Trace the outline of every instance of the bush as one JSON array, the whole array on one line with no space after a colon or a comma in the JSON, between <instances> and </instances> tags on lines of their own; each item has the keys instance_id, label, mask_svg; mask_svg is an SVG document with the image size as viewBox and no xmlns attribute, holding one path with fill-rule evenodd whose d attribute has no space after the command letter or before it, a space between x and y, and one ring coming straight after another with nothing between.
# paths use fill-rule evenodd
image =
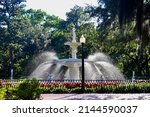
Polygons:
<instances>
[{"instance_id":1,"label":"bush","mask_svg":"<svg viewBox=\"0 0 150 117\"><path fill-rule=\"evenodd\" d=\"M126 85L119 85L115 87L114 86L113 93L127 93L126 90Z\"/></svg>"},{"instance_id":2,"label":"bush","mask_svg":"<svg viewBox=\"0 0 150 117\"><path fill-rule=\"evenodd\" d=\"M95 88L85 88L85 93L95 93Z\"/></svg>"},{"instance_id":3,"label":"bush","mask_svg":"<svg viewBox=\"0 0 150 117\"><path fill-rule=\"evenodd\" d=\"M128 84L126 87L126 92L129 93L142 93L142 89L141 91L140 86L139 84Z\"/></svg>"},{"instance_id":4,"label":"bush","mask_svg":"<svg viewBox=\"0 0 150 117\"><path fill-rule=\"evenodd\" d=\"M29 81L31 80L25 80L21 83L19 85L17 88L16 93L16 97L18 97L18 99L27 100L31 100L40 99L41 90L40 90L38 81L34 79L33 80Z\"/></svg>"},{"instance_id":5,"label":"bush","mask_svg":"<svg viewBox=\"0 0 150 117\"><path fill-rule=\"evenodd\" d=\"M40 87L41 93L47 94L48 93L52 93L53 87Z\"/></svg>"},{"instance_id":6,"label":"bush","mask_svg":"<svg viewBox=\"0 0 150 117\"><path fill-rule=\"evenodd\" d=\"M5 100L17 100L19 98L16 96L17 88L15 87L7 87L6 90Z\"/></svg>"},{"instance_id":7,"label":"bush","mask_svg":"<svg viewBox=\"0 0 150 117\"><path fill-rule=\"evenodd\" d=\"M143 93L150 93L150 84L148 83L142 83L144 84L140 85L140 89L141 89Z\"/></svg>"},{"instance_id":8,"label":"bush","mask_svg":"<svg viewBox=\"0 0 150 117\"><path fill-rule=\"evenodd\" d=\"M6 91L6 89L4 88L0 88L0 100L1 100L5 99Z\"/></svg>"},{"instance_id":9,"label":"bush","mask_svg":"<svg viewBox=\"0 0 150 117\"><path fill-rule=\"evenodd\" d=\"M95 92L98 93L112 93L113 91L113 87L111 86L103 86L95 88Z\"/></svg>"},{"instance_id":10,"label":"bush","mask_svg":"<svg viewBox=\"0 0 150 117\"><path fill-rule=\"evenodd\" d=\"M81 87L79 87L71 89L71 93L78 93L79 94L84 92L82 91Z\"/></svg>"},{"instance_id":11,"label":"bush","mask_svg":"<svg viewBox=\"0 0 150 117\"><path fill-rule=\"evenodd\" d=\"M57 87L52 89L51 93L69 93L69 90L67 88L63 87Z\"/></svg>"}]
</instances>

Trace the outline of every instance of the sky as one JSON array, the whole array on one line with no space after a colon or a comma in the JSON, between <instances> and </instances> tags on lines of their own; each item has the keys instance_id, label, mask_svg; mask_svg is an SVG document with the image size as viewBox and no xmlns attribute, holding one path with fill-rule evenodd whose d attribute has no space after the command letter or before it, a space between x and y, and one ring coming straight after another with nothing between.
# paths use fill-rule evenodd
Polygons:
<instances>
[{"instance_id":1,"label":"sky","mask_svg":"<svg viewBox=\"0 0 150 117\"><path fill-rule=\"evenodd\" d=\"M61 18L62 19L66 19L66 12L69 12L71 8L72 8L76 5L80 6L84 6L83 7L87 5L87 4L96 6L97 4L97 0L25 0L27 1L26 4L27 9L31 8L34 9L40 9L47 12L48 14L57 16Z\"/></svg>"}]
</instances>

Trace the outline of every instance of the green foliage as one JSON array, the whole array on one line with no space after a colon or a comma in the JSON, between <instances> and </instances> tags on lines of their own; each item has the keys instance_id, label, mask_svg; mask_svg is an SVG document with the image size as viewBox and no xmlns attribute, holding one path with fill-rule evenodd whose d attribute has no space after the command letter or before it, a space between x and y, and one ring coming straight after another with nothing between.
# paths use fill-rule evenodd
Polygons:
<instances>
[{"instance_id":1,"label":"green foliage","mask_svg":"<svg viewBox=\"0 0 150 117\"><path fill-rule=\"evenodd\" d=\"M99 5L96 9L92 10L94 11L92 15L98 17L100 22L99 25L100 33L100 37L102 37L104 42L103 47L113 58L118 64L119 67L121 68L125 75L130 76L132 75L132 71L135 71L137 76L149 76L150 74L150 68L149 70L150 61L149 57L150 53L148 48L149 41L150 36L148 36L149 29L147 28L150 23L148 18L150 14L147 14L147 12L150 8L150 7L149 3L144 0L137 1L135 0L129 1L131 0L110 0L112 1L104 0L99 0ZM118 24L118 23L120 23L120 28ZM121 26L121 31L120 29Z\"/></svg>"},{"instance_id":2,"label":"green foliage","mask_svg":"<svg viewBox=\"0 0 150 117\"><path fill-rule=\"evenodd\" d=\"M68 89L64 87L57 87L53 88L51 92L54 93L59 93L57 94L62 93L68 93Z\"/></svg>"},{"instance_id":3,"label":"green foliage","mask_svg":"<svg viewBox=\"0 0 150 117\"><path fill-rule=\"evenodd\" d=\"M58 25L60 22L62 20L55 16L51 16L40 10L35 11L31 9L26 11L27 10L24 10L20 9L17 15L13 16L12 17L8 24L5 26L9 28L2 27L0 26L0 31L3 33L0 33L0 54L1 52L0 56L0 72L1 78L7 79L10 75L10 68L15 70L14 71L14 78L18 78L22 75L28 75L25 70L26 67L28 62L32 59L34 55L38 54L49 49L54 50L51 46L51 40L50 38L52 31L56 30L59 26ZM2 19L0 20L5 20L3 19Z\"/></svg>"},{"instance_id":4,"label":"green foliage","mask_svg":"<svg viewBox=\"0 0 150 117\"><path fill-rule=\"evenodd\" d=\"M52 93L53 87L40 87L41 93L48 94L48 93Z\"/></svg>"},{"instance_id":5,"label":"green foliage","mask_svg":"<svg viewBox=\"0 0 150 117\"><path fill-rule=\"evenodd\" d=\"M18 96L18 99L27 100L31 100L40 99L40 96L41 92L39 88L39 84L37 80L33 79L34 80L29 81L31 80L25 80L21 83L20 83L18 87L17 86L16 94L15 94L17 98Z\"/></svg>"},{"instance_id":6,"label":"green foliage","mask_svg":"<svg viewBox=\"0 0 150 117\"><path fill-rule=\"evenodd\" d=\"M85 88L85 93L96 93L96 89L94 88Z\"/></svg>"},{"instance_id":7,"label":"green foliage","mask_svg":"<svg viewBox=\"0 0 150 117\"><path fill-rule=\"evenodd\" d=\"M84 8L76 5L77 6L74 6L71 10L71 11L66 13L67 17L67 22L70 23L68 24L73 23L77 29L78 26L82 26L81 25L86 23L89 22L90 18L90 17L89 13L86 13Z\"/></svg>"},{"instance_id":8,"label":"green foliage","mask_svg":"<svg viewBox=\"0 0 150 117\"><path fill-rule=\"evenodd\" d=\"M120 85L116 87L115 87L113 92L116 93L149 93L150 91L150 84L148 83L140 83L138 84L134 84Z\"/></svg>"},{"instance_id":9,"label":"green foliage","mask_svg":"<svg viewBox=\"0 0 150 117\"><path fill-rule=\"evenodd\" d=\"M0 100L4 100L5 98L6 93L6 89L1 87L0 88Z\"/></svg>"},{"instance_id":10,"label":"green foliage","mask_svg":"<svg viewBox=\"0 0 150 117\"><path fill-rule=\"evenodd\" d=\"M81 87L77 87L72 89L71 88L71 93L78 93L79 94L84 92L82 90Z\"/></svg>"},{"instance_id":11,"label":"green foliage","mask_svg":"<svg viewBox=\"0 0 150 117\"><path fill-rule=\"evenodd\" d=\"M120 85L116 87L115 87L113 91L115 93L124 93L122 92L127 93L126 90L126 86L124 85Z\"/></svg>"},{"instance_id":12,"label":"green foliage","mask_svg":"<svg viewBox=\"0 0 150 117\"><path fill-rule=\"evenodd\" d=\"M113 92L113 88L110 86L101 86L103 87L99 87L95 88L95 92L98 93L112 93Z\"/></svg>"},{"instance_id":13,"label":"green foliage","mask_svg":"<svg viewBox=\"0 0 150 117\"><path fill-rule=\"evenodd\" d=\"M15 87L10 87L8 88L7 86L6 90L8 91L6 91L5 100L18 100L18 97L16 95L17 90L17 86Z\"/></svg>"},{"instance_id":14,"label":"green foliage","mask_svg":"<svg viewBox=\"0 0 150 117\"><path fill-rule=\"evenodd\" d=\"M61 86L59 87L42 87L40 88L41 92L45 94L52 93L56 94L63 93L69 93L70 91L71 90L65 87Z\"/></svg>"},{"instance_id":15,"label":"green foliage","mask_svg":"<svg viewBox=\"0 0 150 117\"><path fill-rule=\"evenodd\" d=\"M97 17L98 19L98 27L101 45L102 51L107 52L114 59L118 66L123 72L125 75L130 76L132 75L132 71L135 71L137 76L149 76L150 66L149 68L150 63L149 54L150 56L149 48L148 50L150 41L148 40L150 37L148 33L149 29L147 28L150 23L148 18L150 14L146 12L150 10L150 3L145 1L146 0L139 0L137 3L137 0L98 0L99 5L97 6L99 7L89 7L89 13L90 11L92 17ZM121 31L120 29L121 26Z\"/></svg>"},{"instance_id":16,"label":"green foliage","mask_svg":"<svg viewBox=\"0 0 150 117\"><path fill-rule=\"evenodd\" d=\"M148 83L144 83L139 86L141 91L142 92L146 93L150 93L150 84Z\"/></svg>"},{"instance_id":17,"label":"green foliage","mask_svg":"<svg viewBox=\"0 0 150 117\"><path fill-rule=\"evenodd\" d=\"M97 87L89 87L87 88L86 86L84 94L85 93L150 93L150 84L148 83L128 83L130 84L125 84L109 85L104 85ZM80 93L78 94L83 93L81 87L76 87L69 89L71 88L66 88L62 86L56 87L57 86L53 87L42 87L41 89L42 93Z\"/></svg>"},{"instance_id":18,"label":"green foliage","mask_svg":"<svg viewBox=\"0 0 150 117\"><path fill-rule=\"evenodd\" d=\"M19 15L20 10L24 7L24 4L25 0L2 0L4 1L0 1L0 7L1 5L0 12L0 30L2 33L1 35L0 33L0 38L1 42L0 47L1 48L0 53L3 53L1 59L0 57L1 65L0 74L4 74L5 75L0 77L4 78L8 78L9 74L9 70L15 68L13 67L17 67L18 72L20 72L19 65L15 66L14 65L14 61L18 61L16 60L15 60L14 56L18 55L22 48L20 41L22 41L23 35L22 30L21 32L22 25L23 27L22 22Z\"/></svg>"},{"instance_id":19,"label":"green foliage","mask_svg":"<svg viewBox=\"0 0 150 117\"><path fill-rule=\"evenodd\" d=\"M140 85L132 84L130 84L126 86L126 92L133 93L142 93L140 87Z\"/></svg>"}]
</instances>

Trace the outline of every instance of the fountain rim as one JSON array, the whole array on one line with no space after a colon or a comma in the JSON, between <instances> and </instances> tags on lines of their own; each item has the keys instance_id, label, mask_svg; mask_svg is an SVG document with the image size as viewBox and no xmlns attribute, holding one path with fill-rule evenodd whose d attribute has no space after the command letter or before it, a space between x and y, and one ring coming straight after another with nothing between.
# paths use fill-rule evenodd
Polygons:
<instances>
[{"instance_id":1,"label":"fountain rim","mask_svg":"<svg viewBox=\"0 0 150 117\"><path fill-rule=\"evenodd\" d=\"M76 62L74 63L82 62L82 60L77 58L70 58L66 59L59 59L54 61L58 63L65 62ZM95 62L93 61L91 61L87 59L84 59L84 62L93 63Z\"/></svg>"}]
</instances>

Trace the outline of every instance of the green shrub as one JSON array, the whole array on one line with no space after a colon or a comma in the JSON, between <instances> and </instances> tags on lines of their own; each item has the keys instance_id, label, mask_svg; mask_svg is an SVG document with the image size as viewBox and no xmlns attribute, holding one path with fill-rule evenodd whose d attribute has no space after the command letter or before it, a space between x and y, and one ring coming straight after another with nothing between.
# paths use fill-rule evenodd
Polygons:
<instances>
[{"instance_id":1,"label":"green shrub","mask_svg":"<svg viewBox=\"0 0 150 117\"><path fill-rule=\"evenodd\" d=\"M98 93L112 93L113 91L113 87L111 86L103 86L95 88L95 92Z\"/></svg>"},{"instance_id":2,"label":"green shrub","mask_svg":"<svg viewBox=\"0 0 150 117\"><path fill-rule=\"evenodd\" d=\"M51 93L68 93L69 91L67 88L63 87L56 87L52 89Z\"/></svg>"},{"instance_id":3,"label":"green shrub","mask_svg":"<svg viewBox=\"0 0 150 117\"><path fill-rule=\"evenodd\" d=\"M53 89L53 87L40 87L41 93L47 94L48 93L52 93Z\"/></svg>"},{"instance_id":4,"label":"green shrub","mask_svg":"<svg viewBox=\"0 0 150 117\"><path fill-rule=\"evenodd\" d=\"M5 99L8 100L14 100L18 99L16 95L17 90L16 92L17 88L15 87L10 87L5 89L8 90L6 92Z\"/></svg>"},{"instance_id":5,"label":"green shrub","mask_svg":"<svg viewBox=\"0 0 150 117\"><path fill-rule=\"evenodd\" d=\"M148 83L144 83L140 85L141 89L143 93L150 93L150 84Z\"/></svg>"},{"instance_id":6,"label":"green shrub","mask_svg":"<svg viewBox=\"0 0 150 117\"><path fill-rule=\"evenodd\" d=\"M95 93L95 88L85 88L85 93Z\"/></svg>"},{"instance_id":7,"label":"green shrub","mask_svg":"<svg viewBox=\"0 0 150 117\"><path fill-rule=\"evenodd\" d=\"M126 85L119 85L115 87L114 86L113 93L127 93L126 90Z\"/></svg>"},{"instance_id":8,"label":"green shrub","mask_svg":"<svg viewBox=\"0 0 150 117\"><path fill-rule=\"evenodd\" d=\"M71 88L71 93L78 93L79 94L84 92L82 90L81 87L77 87L72 89Z\"/></svg>"},{"instance_id":9,"label":"green shrub","mask_svg":"<svg viewBox=\"0 0 150 117\"><path fill-rule=\"evenodd\" d=\"M140 85L134 84L128 84L126 87L126 92L129 93L142 93L140 87Z\"/></svg>"},{"instance_id":10,"label":"green shrub","mask_svg":"<svg viewBox=\"0 0 150 117\"><path fill-rule=\"evenodd\" d=\"M0 88L0 100L1 100L5 99L6 91L6 89L4 88Z\"/></svg>"},{"instance_id":11,"label":"green shrub","mask_svg":"<svg viewBox=\"0 0 150 117\"><path fill-rule=\"evenodd\" d=\"M120 85L115 87L113 91L115 93L146 93L150 92L150 85L148 83L144 84L145 83L141 83L137 84L126 84Z\"/></svg>"},{"instance_id":12,"label":"green shrub","mask_svg":"<svg viewBox=\"0 0 150 117\"><path fill-rule=\"evenodd\" d=\"M16 93L16 97L18 97L18 99L27 100L31 100L40 99L41 90L40 90L38 81L34 79L33 80L29 81L31 80L25 80L21 83L19 85L17 88Z\"/></svg>"},{"instance_id":13,"label":"green shrub","mask_svg":"<svg viewBox=\"0 0 150 117\"><path fill-rule=\"evenodd\" d=\"M45 94L50 93L69 93L69 89L68 89L64 87L40 87L41 92Z\"/></svg>"},{"instance_id":14,"label":"green shrub","mask_svg":"<svg viewBox=\"0 0 150 117\"><path fill-rule=\"evenodd\" d=\"M72 88L70 91L70 93L76 93L80 94L83 93L83 89L82 91L81 87L75 87L77 88ZM85 88L84 94L85 93L94 93L95 92L95 88Z\"/></svg>"}]
</instances>

